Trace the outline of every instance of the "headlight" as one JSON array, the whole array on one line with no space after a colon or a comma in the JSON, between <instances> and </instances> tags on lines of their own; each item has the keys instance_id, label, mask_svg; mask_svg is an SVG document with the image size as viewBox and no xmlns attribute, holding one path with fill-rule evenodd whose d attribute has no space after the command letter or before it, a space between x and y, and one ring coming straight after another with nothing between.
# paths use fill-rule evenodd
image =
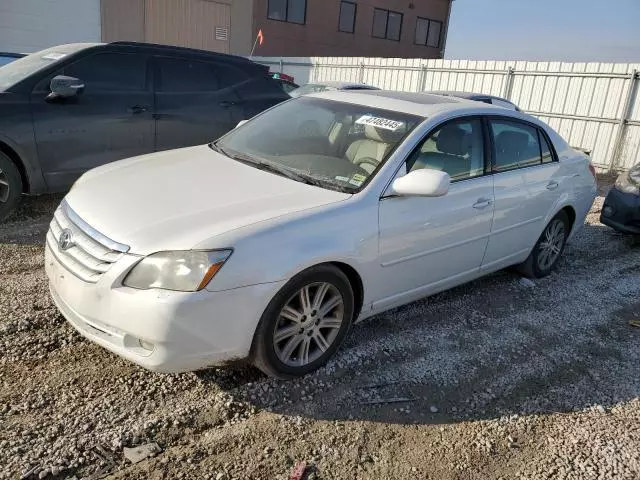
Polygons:
<instances>
[{"instance_id":1,"label":"headlight","mask_svg":"<svg viewBox=\"0 0 640 480\"><path fill-rule=\"evenodd\" d=\"M640 194L640 165L636 165L627 172L625 172L619 175L615 183L615 187L619 190L626 193L636 194L636 195Z\"/></svg>"},{"instance_id":2,"label":"headlight","mask_svg":"<svg viewBox=\"0 0 640 480\"><path fill-rule=\"evenodd\" d=\"M179 291L197 291L203 289L217 273L232 253L232 250L217 250L215 251L172 251L155 253L146 257L135 266L126 277L123 283L127 286L139 289L149 289L154 288Z\"/></svg>"}]
</instances>

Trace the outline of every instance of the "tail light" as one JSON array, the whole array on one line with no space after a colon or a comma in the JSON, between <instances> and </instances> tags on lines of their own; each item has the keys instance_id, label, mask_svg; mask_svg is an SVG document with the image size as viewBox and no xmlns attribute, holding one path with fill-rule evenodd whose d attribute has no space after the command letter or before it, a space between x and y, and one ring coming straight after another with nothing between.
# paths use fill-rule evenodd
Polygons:
<instances>
[{"instance_id":1,"label":"tail light","mask_svg":"<svg viewBox=\"0 0 640 480\"><path fill-rule=\"evenodd\" d=\"M598 178L596 176L596 171L594 166L591 161L588 165L589 170L594 178L594 179Z\"/></svg>"}]
</instances>

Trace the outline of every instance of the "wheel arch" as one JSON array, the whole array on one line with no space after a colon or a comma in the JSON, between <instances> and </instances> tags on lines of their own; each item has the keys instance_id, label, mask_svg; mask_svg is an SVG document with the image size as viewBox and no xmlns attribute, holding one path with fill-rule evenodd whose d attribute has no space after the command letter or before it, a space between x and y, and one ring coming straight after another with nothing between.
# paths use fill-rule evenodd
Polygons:
<instances>
[{"instance_id":1,"label":"wheel arch","mask_svg":"<svg viewBox=\"0 0 640 480\"><path fill-rule=\"evenodd\" d=\"M21 177L23 193L28 193L30 190L30 184L29 177L26 170L24 163L17 152L9 145L1 140L0 141L0 152L4 154L8 157L18 170Z\"/></svg>"},{"instance_id":2,"label":"wheel arch","mask_svg":"<svg viewBox=\"0 0 640 480\"><path fill-rule=\"evenodd\" d=\"M576 219L577 216L576 211L573 206L569 205L566 205L556 213L556 215L561 212L565 212L570 222L568 235L569 234L570 235L573 231Z\"/></svg>"},{"instance_id":3,"label":"wheel arch","mask_svg":"<svg viewBox=\"0 0 640 480\"><path fill-rule=\"evenodd\" d=\"M354 321L357 319L361 312L364 298L364 287L362 279L360 275L356 269L350 265L346 263L338 261L333 262L327 262L328 265L332 265L342 271L348 279L354 293Z\"/></svg>"}]
</instances>

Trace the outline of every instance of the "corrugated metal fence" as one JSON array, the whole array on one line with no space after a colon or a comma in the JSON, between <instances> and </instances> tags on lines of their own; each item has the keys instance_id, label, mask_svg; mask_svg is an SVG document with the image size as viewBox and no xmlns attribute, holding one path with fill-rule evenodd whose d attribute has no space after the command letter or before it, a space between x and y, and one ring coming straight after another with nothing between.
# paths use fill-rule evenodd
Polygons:
<instances>
[{"instance_id":1,"label":"corrugated metal fence","mask_svg":"<svg viewBox=\"0 0 640 480\"><path fill-rule=\"evenodd\" d=\"M590 151L595 165L601 170L624 170L640 160L640 64L577 63L508 61L487 61L400 59L345 57L278 58L254 57L255 61L271 66L272 71L280 71L293 75L298 83L333 80L363 82L387 89L410 91L451 90L492 94L510 99L522 109L548 123L574 146Z\"/></svg>"}]
</instances>

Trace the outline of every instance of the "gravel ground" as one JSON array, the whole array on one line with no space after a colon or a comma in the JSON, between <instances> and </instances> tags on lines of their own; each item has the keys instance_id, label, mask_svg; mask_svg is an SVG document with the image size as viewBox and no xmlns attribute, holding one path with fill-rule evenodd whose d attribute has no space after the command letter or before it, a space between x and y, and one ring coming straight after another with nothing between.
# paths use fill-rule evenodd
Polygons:
<instances>
[{"instance_id":1,"label":"gravel ground","mask_svg":"<svg viewBox=\"0 0 640 480\"><path fill-rule=\"evenodd\" d=\"M640 479L640 329L629 326L627 321L640 316L640 248L636 240L614 233L597 222L602 198L598 197L583 231L568 248L557 272L542 280L523 282L515 272L506 271L372 318L354 327L344 347L329 365L309 377L289 382L270 380L253 368L214 369L192 374L162 375L146 372L85 341L67 325L50 300L42 264L44 235L59 197L27 198L17 214L0 225L0 478L225 479L286 479L297 461L307 461L307 479L547 479ZM124 448L156 442L162 451L154 457L134 464L124 458Z\"/></svg>"}]
</instances>

